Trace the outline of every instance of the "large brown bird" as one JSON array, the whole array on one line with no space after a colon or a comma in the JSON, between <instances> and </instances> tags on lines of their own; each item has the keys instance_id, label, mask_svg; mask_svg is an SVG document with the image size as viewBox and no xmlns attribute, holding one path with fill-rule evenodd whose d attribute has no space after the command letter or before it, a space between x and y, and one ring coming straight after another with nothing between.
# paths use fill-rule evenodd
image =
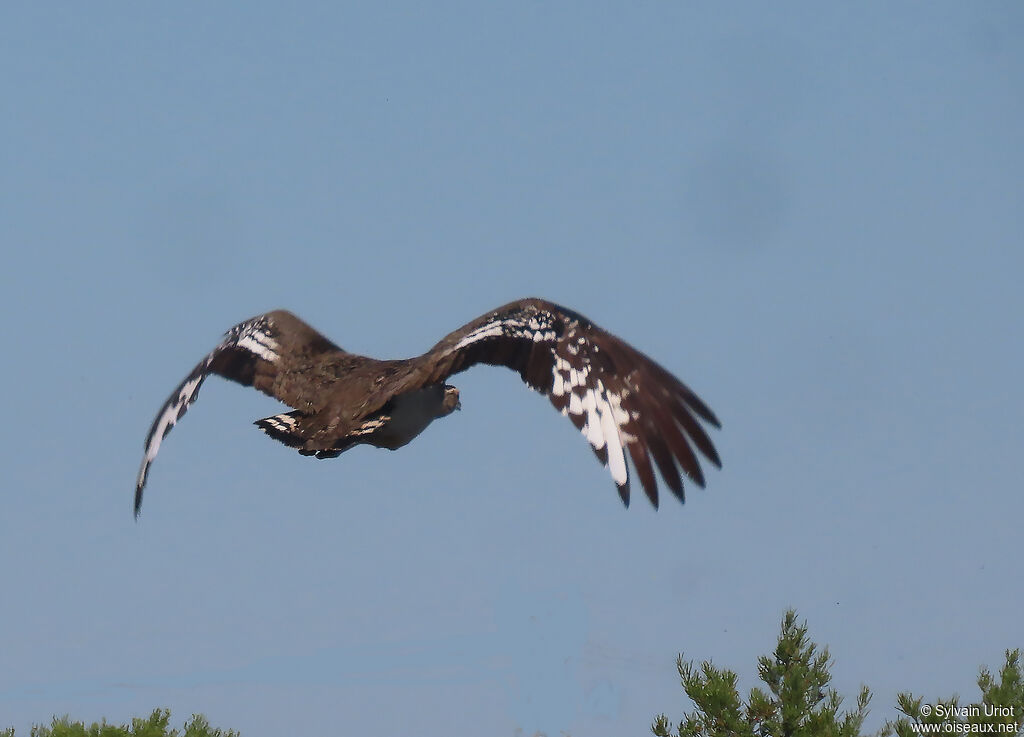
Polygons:
<instances>
[{"instance_id":1,"label":"large brown bird","mask_svg":"<svg viewBox=\"0 0 1024 737\"><path fill-rule=\"evenodd\" d=\"M701 487L705 481L693 447L720 468L720 458L698 419L719 428L715 415L691 390L653 360L574 311L540 299L522 299L489 312L445 337L425 354L406 360L379 360L345 352L293 314L278 310L249 319L228 330L222 342L193 369L163 405L149 432L135 491L135 516L139 513L149 469L165 436L196 399L204 379L212 373L255 388L287 404L295 410L255 421L257 426L273 438L307 455L330 459L359 443L395 450L407 444L436 419L460 407L458 389L444 382L451 376L479 363L504 366L516 370L529 387L541 393L581 431L612 476L624 504L630 502L627 450L648 498L657 508L658 494L651 458L671 491L682 501L683 487L679 469Z\"/></svg>"}]
</instances>

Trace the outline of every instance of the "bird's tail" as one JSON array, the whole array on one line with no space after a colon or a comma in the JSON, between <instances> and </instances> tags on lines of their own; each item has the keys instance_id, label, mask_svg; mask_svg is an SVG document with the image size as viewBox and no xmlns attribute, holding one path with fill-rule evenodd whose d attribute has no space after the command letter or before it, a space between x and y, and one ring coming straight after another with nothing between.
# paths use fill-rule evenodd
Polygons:
<instances>
[{"instance_id":1,"label":"bird's tail","mask_svg":"<svg viewBox=\"0 0 1024 737\"><path fill-rule=\"evenodd\" d=\"M290 447L297 449L301 455L309 456L314 455L320 459L335 458L354 444L354 439L343 439L339 441L336 447L316 449L305 448L308 438L307 432L301 427L302 420L308 416L300 411L294 411L257 420L253 423L272 438Z\"/></svg>"},{"instance_id":2,"label":"bird's tail","mask_svg":"<svg viewBox=\"0 0 1024 737\"><path fill-rule=\"evenodd\" d=\"M304 444L306 439L299 428L299 422L304 416L303 412L295 411L289 413L285 413L257 420L254 424L272 438L290 447L299 448Z\"/></svg>"}]
</instances>

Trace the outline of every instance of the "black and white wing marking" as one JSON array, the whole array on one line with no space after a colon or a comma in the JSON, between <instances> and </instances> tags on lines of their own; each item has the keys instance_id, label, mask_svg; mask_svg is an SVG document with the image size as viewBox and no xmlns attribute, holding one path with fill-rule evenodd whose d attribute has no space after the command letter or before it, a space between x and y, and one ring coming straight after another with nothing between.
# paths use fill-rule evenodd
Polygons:
<instances>
[{"instance_id":1,"label":"black and white wing marking","mask_svg":"<svg viewBox=\"0 0 1024 737\"><path fill-rule=\"evenodd\" d=\"M151 464L158 453L162 440L197 398L203 382L211 373L257 389L299 410L312 409L316 400L318 386L303 375L305 369L313 364L312 358L327 352L342 352L339 348L297 317L286 311L275 311L249 319L231 328L218 346L200 361L169 397L157 415L146 438L145 453L137 478L134 508L136 518L141 506L143 491Z\"/></svg>"},{"instance_id":2,"label":"black and white wing marking","mask_svg":"<svg viewBox=\"0 0 1024 737\"><path fill-rule=\"evenodd\" d=\"M708 407L686 386L649 357L575 312L544 300L526 299L502 307L451 333L423 357L433 363L430 380L435 383L478 363L506 366L518 371L527 386L547 396L555 407L575 424L591 445L599 460L608 468L624 503L629 504L629 472L626 460L627 450L649 500L657 508L659 494L650 458L673 493L682 501L685 497L679 469L703 488L705 479L692 446L719 468L722 462L699 420L717 428L721 425Z\"/></svg>"}]
</instances>

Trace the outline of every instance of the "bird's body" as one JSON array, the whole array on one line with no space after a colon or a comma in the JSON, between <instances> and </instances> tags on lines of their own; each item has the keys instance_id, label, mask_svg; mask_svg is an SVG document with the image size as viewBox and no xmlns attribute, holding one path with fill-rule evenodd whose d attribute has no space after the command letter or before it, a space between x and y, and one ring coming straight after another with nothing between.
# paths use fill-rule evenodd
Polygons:
<instances>
[{"instance_id":1,"label":"bird's body","mask_svg":"<svg viewBox=\"0 0 1024 737\"><path fill-rule=\"evenodd\" d=\"M340 422L345 408L328 405L318 421L326 425L314 432L318 420L304 417L301 412L286 413L256 421L256 425L273 438L298 449L302 455L315 455L319 458L335 457L356 444L367 444L391 450L395 450L408 444L436 419L448 415L458 407L458 390L450 385L434 384L397 395L378 411L351 424Z\"/></svg>"},{"instance_id":2,"label":"bird's body","mask_svg":"<svg viewBox=\"0 0 1024 737\"><path fill-rule=\"evenodd\" d=\"M697 418L718 427L717 419L695 394L654 361L575 312L543 300L527 299L510 303L471 322L444 338L425 354L408 360L379 360L348 353L287 311L273 311L243 322L230 329L220 344L195 367L169 398L152 424L136 486L135 510L137 516L150 465L166 435L195 399L204 380L211 372L269 394L294 409L254 423L273 438L307 455L330 459L361 443L394 450L407 444L436 419L448 415L459 406L459 391L444 380L478 363L513 367L531 388L542 393L583 432L601 462L608 467L624 502L629 500L628 453L652 504L658 501L651 458L672 491L682 499L683 491L679 468L701 486L704 480L691 444L713 463L721 465L715 450Z\"/></svg>"}]
</instances>

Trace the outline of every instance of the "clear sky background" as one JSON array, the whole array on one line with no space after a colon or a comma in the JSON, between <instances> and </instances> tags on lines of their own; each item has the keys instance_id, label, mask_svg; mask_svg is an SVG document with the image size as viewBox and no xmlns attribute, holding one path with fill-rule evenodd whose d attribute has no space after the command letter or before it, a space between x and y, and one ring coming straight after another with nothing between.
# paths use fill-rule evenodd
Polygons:
<instances>
[{"instance_id":1,"label":"clear sky background","mask_svg":"<svg viewBox=\"0 0 1024 737\"><path fill-rule=\"evenodd\" d=\"M1004 648L1024 645L1021 565L1024 269L1024 6L1017 2L892 4L438 3L365 6L249 4L6 4L0 14L0 303L3 309L0 553L0 724L22 730L55 714L122 720L168 705L178 721L197 711L250 737L311 733L643 735L656 713L683 714L674 657L713 658L753 683L755 658L771 648L784 609L795 606L835 657L835 684L851 702L861 682L875 690L871 726L892 715L897 690L973 698L978 665L999 666ZM365 448L319 463L271 441L249 424L280 406L260 394L214 378L160 451L139 523L131 518L132 489L146 430L167 394L234 322L276 307L290 308L348 350L386 358L417 355L460 324L513 298L540 295L575 308L653 356L697 390L724 422L714 437L725 464L681 506L669 497L656 514L639 495L628 511L578 432L508 371L483 367L458 377L464 407L397 453Z\"/></svg>"}]
</instances>

